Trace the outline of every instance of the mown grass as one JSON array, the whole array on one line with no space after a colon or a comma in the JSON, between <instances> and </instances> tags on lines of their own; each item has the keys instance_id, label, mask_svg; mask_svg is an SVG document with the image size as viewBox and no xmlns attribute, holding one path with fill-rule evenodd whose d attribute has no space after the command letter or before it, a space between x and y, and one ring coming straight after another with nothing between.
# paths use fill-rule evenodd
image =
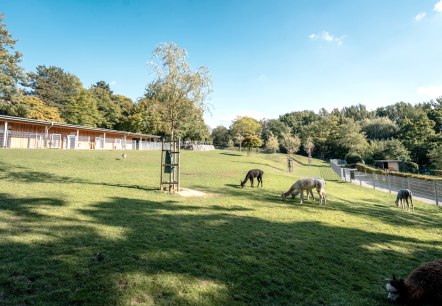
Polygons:
<instances>
[{"instance_id":1,"label":"mown grass","mask_svg":"<svg viewBox=\"0 0 442 306\"><path fill-rule=\"evenodd\" d=\"M439 207L417 202L415 213L398 210L394 205L392 195L338 181L327 164L317 161L309 167L303 157L298 157L293 173L286 172L286 158L277 154L260 154L249 157L244 153L224 151L182 153L182 187L206 192L208 196L188 198L159 192L160 152L129 152L126 161L120 158L121 152L101 151L0 150L0 304L5 305L361 305L386 305L385 279L394 273L403 277L421 263L442 257L441 233L442 215ZM279 197L296 179L307 176L321 176L327 179L328 206L319 206L317 202L309 201L299 204L299 198L282 202ZM251 167L264 169L264 188L239 188L239 181Z\"/></svg>"}]
</instances>

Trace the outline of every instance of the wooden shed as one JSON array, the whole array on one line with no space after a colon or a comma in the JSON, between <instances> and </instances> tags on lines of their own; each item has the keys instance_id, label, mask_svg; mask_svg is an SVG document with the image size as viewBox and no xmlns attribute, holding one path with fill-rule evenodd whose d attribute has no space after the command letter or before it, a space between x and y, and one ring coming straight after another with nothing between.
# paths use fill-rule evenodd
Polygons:
<instances>
[{"instance_id":1,"label":"wooden shed","mask_svg":"<svg viewBox=\"0 0 442 306\"><path fill-rule=\"evenodd\" d=\"M0 115L0 147L7 148L40 148L63 149L82 149L89 150L93 149L122 150L161 150L161 143L157 141L159 140L160 136L138 133L83 126L32 119Z\"/></svg>"},{"instance_id":2,"label":"wooden shed","mask_svg":"<svg viewBox=\"0 0 442 306\"><path fill-rule=\"evenodd\" d=\"M376 166L381 169L386 170L395 171L399 171L400 167L400 164L403 162L400 160L374 160Z\"/></svg>"}]
</instances>

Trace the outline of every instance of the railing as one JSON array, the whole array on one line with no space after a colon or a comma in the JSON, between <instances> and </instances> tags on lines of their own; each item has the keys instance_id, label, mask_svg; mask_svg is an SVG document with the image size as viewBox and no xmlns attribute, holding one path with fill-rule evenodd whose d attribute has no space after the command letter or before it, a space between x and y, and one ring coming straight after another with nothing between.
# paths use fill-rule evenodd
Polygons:
<instances>
[{"instance_id":1,"label":"railing","mask_svg":"<svg viewBox=\"0 0 442 306\"><path fill-rule=\"evenodd\" d=\"M436 180L428 180L406 177L401 177L387 174L373 174L361 172L354 169L343 168L338 164L337 160L331 160L330 163L333 170L340 176L342 180L360 185L360 186L387 191L391 193L396 192L402 189L407 189L411 190L414 196L433 201L438 205L442 199L442 181Z\"/></svg>"}]
</instances>

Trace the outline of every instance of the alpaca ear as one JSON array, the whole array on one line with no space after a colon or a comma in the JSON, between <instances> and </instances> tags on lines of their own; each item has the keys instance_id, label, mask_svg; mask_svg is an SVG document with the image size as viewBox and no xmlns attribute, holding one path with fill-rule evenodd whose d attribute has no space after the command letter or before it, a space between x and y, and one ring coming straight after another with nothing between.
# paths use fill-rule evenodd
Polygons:
<instances>
[{"instance_id":1,"label":"alpaca ear","mask_svg":"<svg viewBox=\"0 0 442 306\"><path fill-rule=\"evenodd\" d=\"M392 280L396 280L396 277L394 273L393 276Z\"/></svg>"}]
</instances>

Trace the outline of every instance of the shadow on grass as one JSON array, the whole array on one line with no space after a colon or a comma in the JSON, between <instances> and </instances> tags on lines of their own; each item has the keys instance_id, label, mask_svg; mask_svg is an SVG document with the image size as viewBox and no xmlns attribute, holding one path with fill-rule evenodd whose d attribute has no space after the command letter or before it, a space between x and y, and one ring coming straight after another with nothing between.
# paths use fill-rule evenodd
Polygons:
<instances>
[{"instance_id":1,"label":"shadow on grass","mask_svg":"<svg viewBox=\"0 0 442 306\"><path fill-rule=\"evenodd\" d=\"M363 231L344 227L332 227L319 222L309 221L281 223L250 216L240 216L234 213L242 208L226 209L219 205L201 207L168 201L163 203L116 197L78 210L82 221L73 219L68 223L64 217L33 214L34 206L42 202L60 206L63 201L43 199L37 200L15 198L7 194L0 194L0 209L7 210L10 215L0 222L10 224L18 221L7 219L16 216L29 216L33 219L19 223L24 232L11 234L4 233L0 245L0 285L3 302L8 305L51 304L88 305L167 304L180 305L225 305L229 304L284 305L344 305L351 301L359 305L387 305L383 291L384 279L394 272L403 275L420 262L431 260L440 254L433 241L426 241L389 234ZM403 245L416 246L416 254L405 256L392 250ZM33 234L47 235L47 239L26 240L24 236ZM384 248L373 251L371 245L383 244ZM113 237L106 233L114 229L120 234ZM64 226L55 226L60 221Z\"/></svg>"},{"instance_id":2,"label":"shadow on grass","mask_svg":"<svg viewBox=\"0 0 442 306\"><path fill-rule=\"evenodd\" d=\"M288 169L285 169L278 167L272 165L268 163L253 162L247 161L232 161L232 162L244 164L250 164L264 166L272 168L278 170L282 171L286 171Z\"/></svg>"},{"instance_id":3,"label":"shadow on grass","mask_svg":"<svg viewBox=\"0 0 442 306\"><path fill-rule=\"evenodd\" d=\"M9 165L5 163L0 163L0 169L3 171L0 175L0 179L8 180L17 182L30 183L34 184L37 183L48 183L71 184L84 184L126 188L142 190L147 191L153 191L160 189L157 187L148 187L137 185L120 184L116 183L102 182L93 181L85 179L78 178L70 176L62 176L46 172L38 171L32 171L28 168L24 167L9 167ZM18 168L21 171L17 171Z\"/></svg>"},{"instance_id":4,"label":"shadow on grass","mask_svg":"<svg viewBox=\"0 0 442 306\"><path fill-rule=\"evenodd\" d=\"M235 156L244 156L240 154L230 153L220 152L222 153L218 153L222 155Z\"/></svg>"}]
</instances>

